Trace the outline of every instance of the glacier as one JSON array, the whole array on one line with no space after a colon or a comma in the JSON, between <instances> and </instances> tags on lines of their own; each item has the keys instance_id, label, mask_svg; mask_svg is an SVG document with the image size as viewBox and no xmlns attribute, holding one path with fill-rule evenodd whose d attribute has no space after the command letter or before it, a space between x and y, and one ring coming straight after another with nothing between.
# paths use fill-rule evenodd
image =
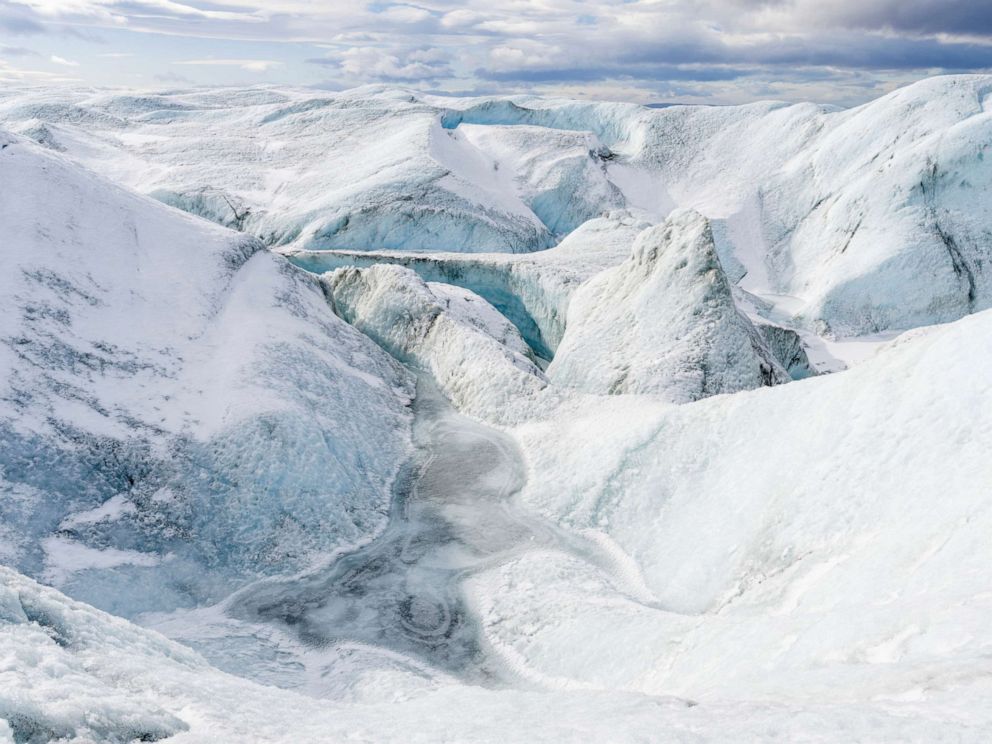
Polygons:
<instances>
[{"instance_id":1,"label":"glacier","mask_svg":"<svg viewBox=\"0 0 992 744\"><path fill-rule=\"evenodd\" d=\"M269 86L134 93L74 88L10 89L0 107L0 302L0 742L64 741L630 741L982 742L992 737L989 602L992 419L989 178L992 76L949 76L924 80L852 110L784 103L656 108L522 96L450 98L379 85L334 93Z\"/></svg>"}]
</instances>

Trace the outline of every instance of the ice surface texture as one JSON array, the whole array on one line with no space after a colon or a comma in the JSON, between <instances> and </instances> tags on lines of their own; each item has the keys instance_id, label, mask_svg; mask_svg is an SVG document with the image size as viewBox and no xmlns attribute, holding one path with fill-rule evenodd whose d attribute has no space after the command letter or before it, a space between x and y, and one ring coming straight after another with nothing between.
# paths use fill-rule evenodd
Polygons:
<instances>
[{"instance_id":1,"label":"ice surface texture","mask_svg":"<svg viewBox=\"0 0 992 744\"><path fill-rule=\"evenodd\" d=\"M369 268L344 268L323 276L335 309L342 317L400 359L412 364L430 374L448 398L461 410L489 420L524 416L533 405L533 397L547 386L547 379L529 356L529 351L514 327L504 320L480 297L461 291L454 293L443 285L427 284L410 269L391 265L380 265Z\"/></svg>"}]
</instances>

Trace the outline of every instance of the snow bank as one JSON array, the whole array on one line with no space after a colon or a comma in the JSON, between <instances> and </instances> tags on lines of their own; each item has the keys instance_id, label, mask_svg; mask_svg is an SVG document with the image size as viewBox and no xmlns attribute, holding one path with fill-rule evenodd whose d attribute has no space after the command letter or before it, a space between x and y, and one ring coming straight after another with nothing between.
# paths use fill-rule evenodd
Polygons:
<instances>
[{"instance_id":1,"label":"snow bank","mask_svg":"<svg viewBox=\"0 0 992 744\"><path fill-rule=\"evenodd\" d=\"M728 393L788 381L788 374L775 360L752 323L737 310L728 281L717 257L708 221L693 211L675 212L664 225L646 230L636 239L631 256L620 265L596 275L576 291L569 305L565 334L547 373L552 381L587 392L604 394L633 393L659 393L674 402L687 402L722 393Z\"/></svg>"},{"instance_id":2,"label":"snow bank","mask_svg":"<svg viewBox=\"0 0 992 744\"><path fill-rule=\"evenodd\" d=\"M0 322L0 554L3 560L34 576L47 576L72 594L122 614L216 600L247 577L300 568L344 544L366 539L383 525L393 477L408 451L410 375L371 342L332 314L317 280L262 250L259 243L129 193L27 141L0 134L0 180L18 187L0 191L0 250L6 268L0 278L0 301L6 310Z\"/></svg>"}]
</instances>

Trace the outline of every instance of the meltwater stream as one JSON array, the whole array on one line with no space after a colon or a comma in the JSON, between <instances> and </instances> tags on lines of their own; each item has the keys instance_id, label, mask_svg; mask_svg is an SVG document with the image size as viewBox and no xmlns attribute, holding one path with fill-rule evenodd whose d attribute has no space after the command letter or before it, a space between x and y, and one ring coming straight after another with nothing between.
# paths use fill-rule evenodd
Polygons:
<instances>
[{"instance_id":1,"label":"meltwater stream","mask_svg":"<svg viewBox=\"0 0 992 744\"><path fill-rule=\"evenodd\" d=\"M311 649L352 642L387 649L477 684L498 684L504 675L482 649L476 623L466 610L460 586L466 576L529 546L555 542L554 530L524 519L510 499L524 484L522 457L509 437L455 413L430 381L418 381L414 429L416 455L398 480L387 528L377 539L307 576L256 583L228 607L228 614L251 623L273 623Z\"/></svg>"},{"instance_id":2,"label":"meltwater stream","mask_svg":"<svg viewBox=\"0 0 992 744\"><path fill-rule=\"evenodd\" d=\"M306 575L258 581L240 592L225 607L226 616L260 642L266 627L293 639L296 672L275 674L264 650L235 649L228 634L216 649L193 642L221 667L269 683L306 689L307 657L320 661L328 650L360 649L367 663L384 663L431 676L432 669L474 684L497 686L523 683L506 665L486 652L480 628L463 599L462 583L473 573L496 566L534 547L566 551L600 567L621 592L629 584L615 554L597 541L566 531L519 506L513 497L526 482L522 456L511 438L455 412L429 379L418 380L413 434L416 451L397 483L387 528L375 540Z\"/></svg>"}]
</instances>

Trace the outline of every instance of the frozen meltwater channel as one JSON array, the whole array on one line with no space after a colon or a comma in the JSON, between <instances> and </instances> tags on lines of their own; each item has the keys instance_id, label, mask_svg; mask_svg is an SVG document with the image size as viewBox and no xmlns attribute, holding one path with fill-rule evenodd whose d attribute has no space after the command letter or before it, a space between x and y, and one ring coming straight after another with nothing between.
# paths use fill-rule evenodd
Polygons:
<instances>
[{"instance_id":1,"label":"frozen meltwater channel","mask_svg":"<svg viewBox=\"0 0 992 744\"><path fill-rule=\"evenodd\" d=\"M421 377L416 390L414 434L416 454L398 480L388 526L375 541L342 556L328 566L303 577L270 580L253 585L226 608L229 615L249 624L274 625L312 652L352 643L391 652L475 684L499 684L509 681L505 669L483 651L477 624L467 611L460 584L471 573L492 566L529 547L562 544L558 531L537 518L528 518L511 498L524 484L523 461L512 439L454 412L432 383Z\"/></svg>"}]
</instances>

